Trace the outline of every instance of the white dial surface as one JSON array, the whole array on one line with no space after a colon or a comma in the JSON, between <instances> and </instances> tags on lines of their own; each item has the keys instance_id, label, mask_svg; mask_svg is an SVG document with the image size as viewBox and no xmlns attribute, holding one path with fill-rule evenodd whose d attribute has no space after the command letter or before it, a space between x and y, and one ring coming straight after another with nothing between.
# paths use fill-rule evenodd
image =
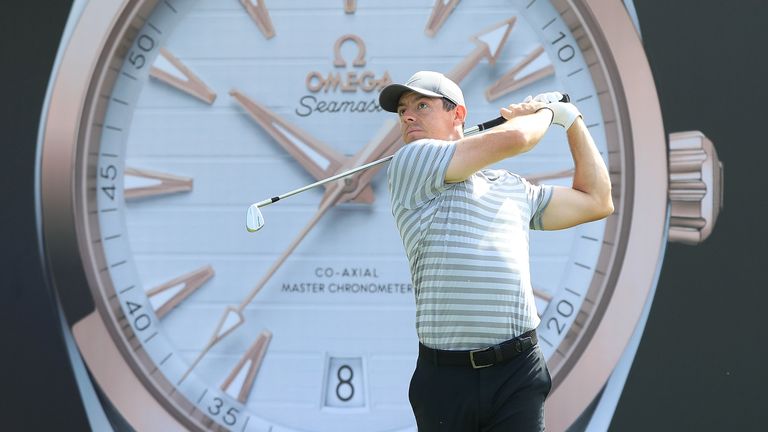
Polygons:
<instances>
[{"instance_id":1,"label":"white dial surface","mask_svg":"<svg viewBox=\"0 0 768 432\"><path fill-rule=\"evenodd\" d=\"M367 161L363 150L377 147L395 116L377 107L378 91L389 82L403 82L417 70L438 70L456 79L463 88L469 111L467 127L497 117L499 108L543 91L565 91L579 108L613 175L621 174L621 149L609 139L589 45L568 20L568 13L543 0L448 2L400 0L378 4L332 1L257 2L168 0L159 2L131 37L108 101L95 163L97 208L102 242L115 297L125 316L126 343L136 352L148 380L156 382L157 397L204 427L222 426L235 431L333 431L416 430L407 392L417 353L413 289L403 248L390 211L385 170L378 171L354 201L341 202L318 211L328 189L317 188L262 209L266 224L260 232L246 232L245 215L248 204L289 191ZM612 245L614 233L603 220L561 232L531 232L532 283L541 320L540 346L551 362L569 355L568 337L591 312L589 290L602 275L599 260ZM540 183L570 185L573 165L563 129L553 126L535 150L497 165ZM440 22L431 20L443 7L450 12Z\"/></svg>"}]
</instances>

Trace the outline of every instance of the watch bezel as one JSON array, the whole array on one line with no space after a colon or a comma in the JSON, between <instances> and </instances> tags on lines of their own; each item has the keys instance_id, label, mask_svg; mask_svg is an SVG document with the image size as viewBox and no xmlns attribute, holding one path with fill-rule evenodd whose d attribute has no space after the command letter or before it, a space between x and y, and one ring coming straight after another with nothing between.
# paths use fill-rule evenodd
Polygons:
<instances>
[{"instance_id":1,"label":"watch bezel","mask_svg":"<svg viewBox=\"0 0 768 432\"><path fill-rule=\"evenodd\" d=\"M171 407L172 402L167 398L158 399L152 394L161 392L157 382L146 378L148 371L136 369L143 363L125 345L114 342L125 337L116 333L122 313L119 303L108 304L93 299L116 298L106 293L115 291L106 275L107 266L103 251L95 246L102 241L89 235L98 231L98 220L94 194L88 194L88 189L95 189L95 166L90 163L95 159L87 157L91 144L99 142L98 134L101 126L94 122L105 115L106 99L100 96L104 88L111 88L128 47L116 43L128 32L141 28L147 12L152 10L160 0L101 0L97 2L87 2L67 43L49 94L50 103L44 118L40 165L40 226L45 259L48 265L51 280L61 299L65 317L85 362L99 387L130 424L139 430L173 430L204 429L203 425L193 423L191 418L174 414L180 413L183 407ZM79 252L73 255L71 248L76 243Z\"/></svg>"},{"instance_id":2,"label":"watch bezel","mask_svg":"<svg viewBox=\"0 0 768 432\"><path fill-rule=\"evenodd\" d=\"M603 308L599 322L591 321L582 336L589 335L589 339L577 344L580 353L576 356L569 356L569 370L547 400L547 424L554 430L566 430L599 394L619 360L635 329L649 294L656 281L667 239L668 185L667 149L660 107L652 74L638 34L622 3L612 0L560 0L579 15L578 21L593 24L584 28L597 54L602 57L603 75L611 78L607 83L614 98L613 105L618 109L614 115L624 134L619 138L631 141L631 147L624 146L627 151L631 150L633 159L632 172L626 172L624 177L633 187L628 191L623 183L622 197L625 204L613 216L631 218L622 222L621 239L627 243L620 256L616 255L610 276L616 280L611 284L610 303L602 302Z\"/></svg>"}]
</instances>

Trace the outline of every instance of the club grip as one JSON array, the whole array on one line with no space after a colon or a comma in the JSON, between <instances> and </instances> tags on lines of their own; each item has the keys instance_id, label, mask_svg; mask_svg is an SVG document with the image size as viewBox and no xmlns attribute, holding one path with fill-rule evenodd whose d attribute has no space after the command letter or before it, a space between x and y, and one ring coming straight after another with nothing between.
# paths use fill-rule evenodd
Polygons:
<instances>
[{"instance_id":1,"label":"club grip","mask_svg":"<svg viewBox=\"0 0 768 432\"><path fill-rule=\"evenodd\" d=\"M464 134L467 135L472 135L497 126L501 125L507 121L502 115L494 119L477 125L469 128L465 129ZM563 97L558 101L567 103L570 102L570 98L568 94L562 93Z\"/></svg>"}]
</instances>

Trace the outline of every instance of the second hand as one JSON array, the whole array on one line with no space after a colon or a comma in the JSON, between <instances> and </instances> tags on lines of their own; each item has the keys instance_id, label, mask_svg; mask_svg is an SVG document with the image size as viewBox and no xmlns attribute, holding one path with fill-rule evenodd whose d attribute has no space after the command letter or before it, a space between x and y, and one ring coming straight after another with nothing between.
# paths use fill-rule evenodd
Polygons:
<instances>
[{"instance_id":1,"label":"second hand","mask_svg":"<svg viewBox=\"0 0 768 432\"><path fill-rule=\"evenodd\" d=\"M219 342L234 331L246 320L241 313L245 308L256 296L309 232L329 209L339 202L339 198L345 193L345 183L334 183L327 191L316 213L302 230L294 239L256 285L237 306L227 307L218 324L211 338L176 384L181 384L209 351ZM392 136L392 129L397 129L396 125L386 129L386 133L379 135L379 138L372 140L376 145L367 145L358 155L352 165L359 163L358 159L371 159L371 149L381 148L383 146L386 150L392 146L389 140ZM346 169L344 165L339 171Z\"/></svg>"}]
</instances>

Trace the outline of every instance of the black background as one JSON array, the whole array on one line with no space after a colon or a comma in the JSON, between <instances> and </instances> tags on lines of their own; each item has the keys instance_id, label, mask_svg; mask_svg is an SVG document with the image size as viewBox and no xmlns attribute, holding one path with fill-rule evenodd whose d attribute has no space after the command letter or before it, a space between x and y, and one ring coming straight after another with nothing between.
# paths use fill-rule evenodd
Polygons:
<instances>
[{"instance_id":1,"label":"black background","mask_svg":"<svg viewBox=\"0 0 768 432\"><path fill-rule=\"evenodd\" d=\"M702 246L669 245L649 321L611 426L611 431L735 431L768 429L768 373L766 369L766 317L768 310L768 289L760 273L766 262L765 198L768 112L765 108L768 46L768 2L761 0L635 0L644 42L654 74L667 132L700 129L713 141L726 168L725 206L713 235ZM0 421L3 430L84 430L88 428L65 352L56 316L41 271L35 237L34 189L34 160L39 117L52 64L71 1L3 2L0 11L0 80L2 87L0 151L2 270L0 274Z\"/></svg>"}]
</instances>

